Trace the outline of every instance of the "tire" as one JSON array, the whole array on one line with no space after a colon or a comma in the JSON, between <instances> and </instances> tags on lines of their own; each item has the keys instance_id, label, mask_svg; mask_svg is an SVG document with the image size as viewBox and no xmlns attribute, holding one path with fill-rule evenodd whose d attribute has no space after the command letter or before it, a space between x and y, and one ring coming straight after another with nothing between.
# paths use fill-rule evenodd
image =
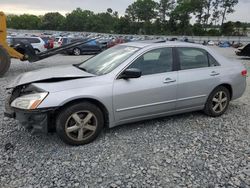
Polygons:
<instances>
[{"instance_id":1,"label":"tire","mask_svg":"<svg viewBox=\"0 0 250 188\"><path fill-rule=\"evenodd\" d=\"M91 142L96 139L96 138L100 133L101 132L104 125L104 117L102 111L95 105L91 103L87 102L82 102L80 103L74 104L70 106L68 106L61 111L59 113L56 120L56 131L61 140L65 142L67 144L76 146L81 145L87 144Z\"/></svg>"},{"instance_id":2,"label":"tire","mask_svg":"<svg viewBox=\"0 0 250 188\"><path fill-rule=\"evenodd\" d=\"M2 77L9 69L11 62L11 61L10 57L8 53L4 47L0 45L0 77Z\"/></svg>"},{"instance_id":3,"label":"tire","mask_svg":"<svg viewBox=\"0 0 250 188\"><path fill-rule=\"evenodd\" d=\"M229 90L225 87L221 86L217 86L219 87L215 88L209 96L206 103L204 110L205 114L210 115L208 116L216 117L220 116L225 113L228 108L230 101L230 94Z\"/></svg>"},{"instance_id":4,"label":"tire","mask_svg":"<svg viewBox=\"0 0 250 188\"><path fill-rule=\"evenodd\" d=\"M81 50L78 48L74 48L72 52L73 52L73 55L77 56L81 55Z\"/></svg>"}]
</instances>

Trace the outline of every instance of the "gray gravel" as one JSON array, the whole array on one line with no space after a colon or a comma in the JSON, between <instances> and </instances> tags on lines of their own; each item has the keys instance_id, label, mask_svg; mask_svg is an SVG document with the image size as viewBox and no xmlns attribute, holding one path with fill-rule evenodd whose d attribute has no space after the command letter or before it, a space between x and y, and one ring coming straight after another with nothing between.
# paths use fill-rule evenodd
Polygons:
<instances>
[{"instance_id":1,"label":"gray gravel","mask_svg":"<svg viewBox=\"0 0 250 188\"><path fill-rule=\"evenodd\" d=\"M250 187L250 88L249 83L245 95L240 99L232 102L227 113L219 118L206 117L202 112L191 113L126 125L104 130L98 139L92 143L84 146L76 147L68 146L61 142L56 135L48 135L32 136L15 121L3 117L3 107L6 94L5 88L13 78L23 72L54 65L78 62L87 57L56 56L35 64L14 60L10 70L6 77L0 79L0 141L0 187L81 187L183 187ZM231 58L235 58L232 49L218 49L218 51ZM250 59L238 59L247 65L249 71Z\"/></svg>"}]
</instances>

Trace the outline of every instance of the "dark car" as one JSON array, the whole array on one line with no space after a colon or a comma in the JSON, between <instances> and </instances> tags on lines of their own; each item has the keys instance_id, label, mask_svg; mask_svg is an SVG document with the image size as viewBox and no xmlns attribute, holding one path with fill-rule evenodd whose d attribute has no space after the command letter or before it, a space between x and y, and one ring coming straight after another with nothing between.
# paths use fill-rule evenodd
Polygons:
<instances>
[{"instance_id":1,"label":"dark car","mask_svg":"<svg viewBox=\"0 0 250 188\"><path fill-rule=\"evenodd\" d=\"M236 53L236 55L241 56L249 56L250 58L250 42L249 44L242 48L237 50Z\"/></svg>"},{"instance_id":2,"label":"dark car","mask_svg":"<svg viewBox=\"0 0 250 188\"><path fill-rule=\"evenodd\" d=\"M67 50L67 54L71 55L75 55L77 56L83 54L97 54L101 52L102 51L102 47L101 47L100 43L95 40L93 40L89 42L75 47ZM68 44L71 43L78 41L86 41L90 39L68 39Z\"/></svg>"}]
</instances>

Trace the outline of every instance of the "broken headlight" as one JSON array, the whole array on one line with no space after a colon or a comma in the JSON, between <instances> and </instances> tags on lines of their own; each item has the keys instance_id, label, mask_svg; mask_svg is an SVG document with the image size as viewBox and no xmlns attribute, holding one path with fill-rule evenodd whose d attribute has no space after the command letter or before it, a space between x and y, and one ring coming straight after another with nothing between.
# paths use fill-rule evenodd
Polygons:
<instances>
[{"instance_id":1,"label":"broken headlight","mask_svg":"<svg viewBox=\"0 0 250 188\"><path fill-rule=\"evenodd\" d=\"M11 107L17 108L20 109L28 109L33 110L31 109L36 109L39 105L46 97L48 94L48 92L45 92L41 93L37 93L24 95L17 98L11 103Z\"/></svg>"}]
</instances>

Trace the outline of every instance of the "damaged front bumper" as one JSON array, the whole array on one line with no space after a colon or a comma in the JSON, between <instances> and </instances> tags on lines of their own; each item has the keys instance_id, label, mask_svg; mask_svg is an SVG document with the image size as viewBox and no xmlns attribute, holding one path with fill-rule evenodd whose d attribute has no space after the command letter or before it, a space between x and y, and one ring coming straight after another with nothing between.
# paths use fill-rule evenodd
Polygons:
<instances>
[{"instance_id":1,"label":"damaged front bumper","mask_svg":"<svg viewBox=\"0 0 250 188\"><path fill-rule=\"evenodd\" d=\"M4 113L5 117L12 118L18 120L18 122L32 133L32 134L43 133L47 134L47 133L52 131L54 122L53 121L53 117L55 114L55 108L43 109L29 110L25 110L15 109L9 106L8 100L6 100L5 108L5 112Z\"/></svg>"}]
</instances>

